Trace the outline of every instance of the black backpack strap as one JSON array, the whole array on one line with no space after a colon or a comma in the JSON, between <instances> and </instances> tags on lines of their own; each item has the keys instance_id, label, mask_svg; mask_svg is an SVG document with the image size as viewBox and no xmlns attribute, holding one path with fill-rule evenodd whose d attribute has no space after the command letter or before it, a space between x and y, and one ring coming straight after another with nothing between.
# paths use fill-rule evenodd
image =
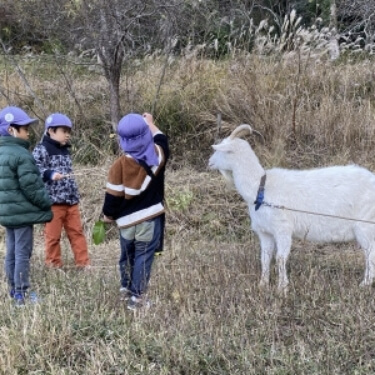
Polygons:
<instances>
[{"instance_id":1,"label":"black backpack strap","mask_svg":"<svg viewBox=\"0 0 375 375\"><path fill-rule=\"evenodd\" d=\"M137 159L137 161L146 171L148 175L152 178L156 177L155 176L153 172L150 167L150 166L146 165L148 164L146 163L142 160Z\"/></svg>"},{"instance_id":2,"label":"black backpack strap","mask_svg":"<svg viewBox=\"0 0 375 375\"><path fill-rule=\"evenodd\" d=\"M165 224L166 220L165 218L165 214L164 212L161 216L161 232L160 241L156 251L159 255L163 252L164 248L164 240ZM149 176L153 179L156 177L155 175L149 166L142 160L137 160L137 161L146 171Z\"/></svg>"}]
</instances>

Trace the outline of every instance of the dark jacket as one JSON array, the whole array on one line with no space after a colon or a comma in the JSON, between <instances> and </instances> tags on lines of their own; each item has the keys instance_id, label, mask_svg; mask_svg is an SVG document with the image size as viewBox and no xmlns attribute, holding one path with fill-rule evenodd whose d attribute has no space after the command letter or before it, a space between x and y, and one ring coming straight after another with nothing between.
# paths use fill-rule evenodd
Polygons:
<instances>
[{"instance_id":1,"label":"dark jacket","mask_svg":"<svg viewBox=\"0 0 375 375\"><path fill-rule=\"evenodd\" d=\"M36 146L33 152L34 158L42 176L46 188L53 203L54 204L65 204L70 205L79 204L80 196L77 184L72 174L73 173L72 162L69 150L70 144L62 145L45 134L41 143ZM53 181L52 178L54 172L58 172L65 175L69 175L68 177L57 181Z\"/></svg>"},{"instance_id":2,"label":"dark jacket","mask_svg":"<svg viewBox=\"0 0 375 375\"><path fill-rule=\"evenodd\" d=\"M28 150L30 145L28 141L10 136L0 136L0 224L11 228L47 222L52 220L51 202L46 191L39 171L32 155Z\"/></svg>"}]
</instances>

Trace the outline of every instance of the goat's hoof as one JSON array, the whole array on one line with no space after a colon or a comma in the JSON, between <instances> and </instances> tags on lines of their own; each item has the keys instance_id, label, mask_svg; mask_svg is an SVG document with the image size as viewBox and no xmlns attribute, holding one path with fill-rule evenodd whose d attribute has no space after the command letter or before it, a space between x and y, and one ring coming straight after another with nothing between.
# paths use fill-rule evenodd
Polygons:
<instances>
[{"instance_id":1,"label":"goat's hoof","mask_svg":"<svg viewBox=\"0 0 375 375\"><path fill-rule=\"evenodd\" d=\"M289 289L288 285L284 285L286 286L279 286L277 289L278 296L279 295L283 297L286 297L288 295Z\"/></svg>"},{"instance_id":2,"label":"goat's hoof","mask_svg":"<svg viewBox=\"0 0 375 375\"><path fill-rule=\"evenodd\" d=\"M363 288L367 287L372 286L373 282L373 280L364 280L358 285L362 288Z\"/></svg>"}]
</instances>

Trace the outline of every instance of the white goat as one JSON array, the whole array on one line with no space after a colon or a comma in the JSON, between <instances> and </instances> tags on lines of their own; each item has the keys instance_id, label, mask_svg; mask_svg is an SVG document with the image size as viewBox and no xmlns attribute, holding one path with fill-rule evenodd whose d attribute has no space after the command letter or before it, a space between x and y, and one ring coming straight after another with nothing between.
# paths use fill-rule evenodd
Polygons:
<instances>
[{"instance_id":1,"label":"white goat","mask_svg":"<svg viewBox=\"0 0 375 375\"><path fill-rule=\"evenodd\" d=\"M237 190L248 204L252 228L259 237L261 248L261 262L262 270L260 286L269 286L270 264L275 252L278 271L278 288L281 292L286 290L289 282L286 270L286 264L290 251L293 237L318 242L343 242L356 240L364 251L366 263L364 278L361 285L371 285L375 275L375 175L366 169L355 165L329 167L307 170L292 170L277 168L264 170L248 142L238 138L244 132L253 133L251 126L243 124L236 128L229 137L225 138L220 144L211 146L216 150L209 160L209 167L220 171L226 179L233 183ZM264 187L264 202L258 192L264 175L266 176ZM256 211L254 202L256 198L261 205Z\"/></svg>"}]
</instances>

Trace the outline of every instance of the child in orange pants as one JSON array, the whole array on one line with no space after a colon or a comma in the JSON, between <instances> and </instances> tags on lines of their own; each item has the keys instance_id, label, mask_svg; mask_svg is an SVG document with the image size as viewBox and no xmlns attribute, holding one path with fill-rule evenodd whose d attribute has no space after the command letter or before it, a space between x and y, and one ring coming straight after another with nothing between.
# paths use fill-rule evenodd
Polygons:
<instances>
[{"instance_id":1,"label":"child in orange pants","mask_svg":"<svg viewBox=\"0 0 375 375\"><path fill-rule=\"evenodd\" d=\"M71 245L76 266L82 268L90 268L90 263L86 239L82 227L79 206L79 201L80 197L77 185L73 177L72 163L69 150L70 145L69 142L72 125L71 120L65 115L58 113L54 113L47 118L45 125L46 131L41 143L35 147L33 154L42 176L47 190L53 203L52 210L54 216L52 221L45 226L45 247L46 257L45 261L47 266L58 267L62 266L61 251L60 242L63 227Z\"/></svg>"}]
</instances>

